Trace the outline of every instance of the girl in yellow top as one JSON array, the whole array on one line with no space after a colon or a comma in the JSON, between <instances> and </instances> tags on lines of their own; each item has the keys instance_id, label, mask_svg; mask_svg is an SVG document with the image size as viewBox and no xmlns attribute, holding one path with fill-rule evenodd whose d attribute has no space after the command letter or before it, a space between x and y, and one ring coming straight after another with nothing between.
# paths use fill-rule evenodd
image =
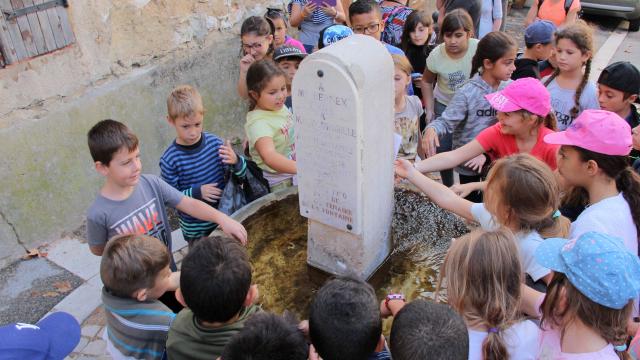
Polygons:
<instances>
[{"instance_id":1,"label":"girl in yellow top","mask_svg":"<svg viewBox=\"0 0 640 360\"><path fill-rule=\"evenodd\" d=\"M284 105L287 95L286 76L271 60L260 60L252 64L249 68L246 76L248 93L251 105L251 110L247 115L245 127L246 134L249 141L249 151L252 158L263 171L264 177L268 180L272 192L292 185L292 178L296 172L294 137L292 115Z\"/></svg>"}]
</instances>

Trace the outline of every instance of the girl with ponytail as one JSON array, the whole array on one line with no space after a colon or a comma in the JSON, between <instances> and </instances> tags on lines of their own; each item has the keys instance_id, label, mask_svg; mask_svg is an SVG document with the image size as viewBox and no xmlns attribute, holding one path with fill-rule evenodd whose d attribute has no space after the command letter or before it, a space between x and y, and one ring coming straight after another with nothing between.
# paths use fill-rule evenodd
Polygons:
<instances>
[{"instance_id":1,"label":"girl with ponytail","mask_svg":"<svg viewBox=\"0 0 640 360\"><path fill-rule=\"evenodd\" d=\"M580 20L574 24L561 29L555 33L556 44L555 53L556 68L551 76L541 79L551 94L552 104L558 123L559 130L565 130L581 112L587 109L599 109L599 105L596 85L588 80L590 73L594 48L592 31L586 23Z\"/></svg>"},{"instance_id":2,"label":"girl with ponytail","mask_svg":"<svg viewBox=\"0 0 640 360\"><path fill-rule=\"evenodd\" d=\"M436 295L437 300L443 280L446 280L447 303L461 315L467 325L469 337L469 360L517 360L534 359L538 346L538 328L532 321L524 319L519 309L521 298L521 265L514 236L509 230L504 229L490 232L477 231L455 240L448 251L437 287Z\"/></svg>"}]
</instances>

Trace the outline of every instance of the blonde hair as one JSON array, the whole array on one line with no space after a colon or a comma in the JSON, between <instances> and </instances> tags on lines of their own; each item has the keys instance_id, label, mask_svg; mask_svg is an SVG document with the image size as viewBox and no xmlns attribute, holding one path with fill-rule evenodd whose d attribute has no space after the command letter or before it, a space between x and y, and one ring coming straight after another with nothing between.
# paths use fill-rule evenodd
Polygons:
<instances>
[{"instance_id":1,"label":"blonde hair","mask_svg":"<svg viewBox=\"0 0 640 360\"><path fill-rule=\"evenodd\" d=\"M515 224L519 230L530 231L537 231L543 238L554 237L567 237L569 233L570 221L562 215L557 216L556 212L560 204L560 190L552 170L543 162L529 154L516 154L498 160L491 169L487 178L487 190L485 194L485 203L488 209L498 220L502 225Z\"/></svg>"},{"instance_id":2,"label":"blonde hair","mask_svg":"<svg viewBox=\"0 0 640 360\"><path fill-rule=\"evenodd\" d=\"M444 277L446 277L448 302L465 320L468 327L487 327L488 335L482 345L483 359L508 359L509 355L503 335L505 330L523 319L519 310L521 295L522 270L517 247L514 236L508 229L503 228L492 232L478 231L466 235L454 241L447 253L438 282L435 296L437 301Z\"/></svg>"},{"instance_id":3,"label":"blonde hair","mask_svg":"<svg viewBox=\"0 0 640 360\"><path fill-rule=\"evenodd\" d=\"M171 120L175 120L179 118L188 118L196 114L203 114L204 110L201 96L197 90L191 86L187 85L180 85L172 90L167 99L167 107L168 115Z\"/></svg>"},{"instance_id":4,"label":"blonde hair","mask_svg":"<svg viewBox=\"0 0 640 360\"><path fill-rule=\"evenodd\" d=\"M394 54L392 57L395 68L396 67L407 74L409 77L413 71L413 68L410 62L406 56L402 55Z\"/></svg>"}]
</instances>

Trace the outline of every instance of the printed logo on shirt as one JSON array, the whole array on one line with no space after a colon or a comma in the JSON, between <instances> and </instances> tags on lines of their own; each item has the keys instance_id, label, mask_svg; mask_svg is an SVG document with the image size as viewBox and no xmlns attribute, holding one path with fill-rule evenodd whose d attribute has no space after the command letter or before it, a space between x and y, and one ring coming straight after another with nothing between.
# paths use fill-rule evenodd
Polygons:
<instances>
[{"instance_id":1,"label":"printed logo on shirt","mask_svg":"<svg viewBox=\"0 0 640 360\"><path fill-rule=\"evenodd\" d=\"M283 126L280 130L286 141L289 145L290 150L290 154L287 156L292 160L296 160L295 149L295 142L291 139L294 139L294 132L293 134L294 129L292 125L292 116L290 113L288 116L288 120Z\"/></svg>"},{"instance_id":2,"label":"printed logo on shirt","mask_svg":"<svg viewBox=\"0 0 640 360\"><path fill-rule=\"evenodd\" d=\"M566 126L572 123L573 119L573 117L567 114L565 114L559 111L555 111L555 115L557 119L558 123L562 124L564 129Z\"/></svg>"},{"instance_id":3,"label":"printed logo on shirt","mask_svg":"<svg viewBox=\"0 0 640 360\"><path fill-rule=\"evenodd\" d=\"M497 110L493 108L488 108L490 109L478 109L476 112L476 116L479 117L493 117L497 116Z\"/></svg>"},{"instance_id":4,"label":"printed logo on shirt","mask_svg":"<svg viewBox=\"0 0 640 360\"><path fill-rule=\"evenodd\" d=\"M154 198L139 208L133 211L120 220L113 224L110 228L120 235L129 234L143 234L157 238L167 244L166 233L166 226L162 220L158 208L158 203L157 198Z\"/></svg>"},{"instance_id":5,"label":"printed logo on shirt","mask_svg":"<svg viewBox=\"0 0 640 360\"><path fill-rule=\"evenodd\" d=\"M466 80L466 74L461 71L455 71L457 72L449 73L448 76L449 82L448 80L449 89L454 92L463 85Z\"/></svg>"}]
</instances>

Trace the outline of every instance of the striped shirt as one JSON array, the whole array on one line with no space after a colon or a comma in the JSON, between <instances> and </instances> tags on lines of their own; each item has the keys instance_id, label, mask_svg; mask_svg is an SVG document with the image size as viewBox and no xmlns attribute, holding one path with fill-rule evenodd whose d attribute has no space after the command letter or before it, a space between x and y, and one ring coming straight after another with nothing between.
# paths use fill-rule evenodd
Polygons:
<instances>
[{"instance_id":1,"label":"striped shirt","mask_svg":"<svg viewBox=\"0 0 640 360\"><path fill-rule=\"evenodd\" d=\"M163 154L160 159L161 177L169 184L187 196L204 201L215 208L218 202L209 202L202 199L201 185L217 183L216 187L222 190L224 186L225 165L219 155L219 150L223 143L221 139L211 133L203 132L199 142L191 146L178 145L175 140ZM192 241L208 235L216 228L216 224L194 218L185 213L179 212L179 221L185 240ZM239 156L239 162L233 167L237 175L243 174L245 168L244 159Z\"/></svg>"},{"instance_id":2,"label":"striped shirt","mask_svg":"<svg viewBox=\"0 0 640 360\"><path fill-rule=\"evenodd\" d=\"M165 347L169 328L176 315L167 307L158 300L139 302L132 298L121 298L113 295L104 288L102 288L102 298L107 322L106 337L111 345L119 352L118 356L149 360L154 359L162 359L165 354Z\"/></svg>"},{"instance_id":3,"label":"striped shirt","mask_svg":"<svg viewBox=\"0 0 640 360\"><path fill-rule=\"evenodd\" d=\"M323 23L329 21L333 22L333 18L329 17L324 11L323 12L320 6L319 6L312 12L310 20L314 23L318 24ZM302 9L305 5L309 3L309 0L292 0L290 4L299 4L301 8ZM306 17L304 21L308 21Z\"/></svg>"}]
</instances>

